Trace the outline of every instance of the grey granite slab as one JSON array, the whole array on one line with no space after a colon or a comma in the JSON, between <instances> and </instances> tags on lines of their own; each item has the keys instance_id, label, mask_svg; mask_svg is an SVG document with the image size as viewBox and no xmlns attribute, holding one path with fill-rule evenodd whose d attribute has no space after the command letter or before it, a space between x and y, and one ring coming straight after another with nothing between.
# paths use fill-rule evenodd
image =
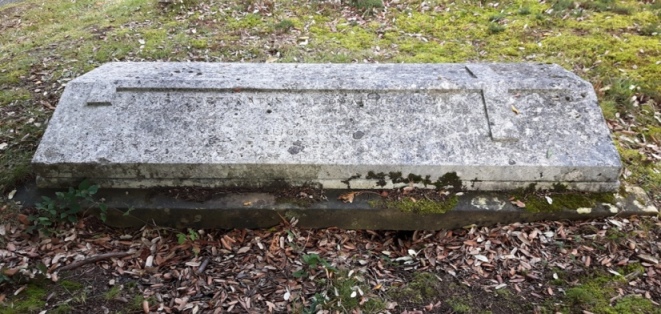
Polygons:
<instances>
[{"instance_id":1,"label":"grey granite slab","mask_svg":"<svg viewBox=\"0 0 661 314\"><path fill-rule=\"evenodd\" d=\"M445 184L444 175L455 172L465 189L508 190L535 183L544 188L560 182L575 190L599 191L617 189L621 163L606 126L592 86L572 73L556 65L523 63L511 64L260 64L196 63L108 63L70 82L64 92L33 160L39 184L44 187L67 186L85 177L105 187L203 186L208 187L236 186L257 187L279 183L298 185L309 183L320 184L327 188L387 188L409 183L407 177L419 185Z\"/></svg>"}]
</instances>

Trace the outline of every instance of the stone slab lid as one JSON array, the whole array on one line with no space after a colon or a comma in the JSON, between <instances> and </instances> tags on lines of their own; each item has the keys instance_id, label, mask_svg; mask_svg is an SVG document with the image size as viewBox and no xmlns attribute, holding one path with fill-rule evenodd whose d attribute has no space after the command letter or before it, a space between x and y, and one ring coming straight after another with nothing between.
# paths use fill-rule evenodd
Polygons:
<instances>
[{"instance_id":1,"label":"stone slab lid","mask_svg":"<svg viewBox=\"0 0 661 314\"><path fill-rule=\"evenodd\" d=\"M127 63L106 64L70 82L64 92L33 159L40 187L63 187L87 177L103 187L127 188L133 187L186 186L221 187L229 186L258 187L279 183L298 185L309 183L320 184L325 188L386 188L404 184L442 185L458 177L465 189L504 190L525 187L532 183L544 188L560 183L577 190L601 191L617 189L621 165L591 84L557 65L524 63L504 64L252 64L230 63Z\"/></svg>"}]
</instances>

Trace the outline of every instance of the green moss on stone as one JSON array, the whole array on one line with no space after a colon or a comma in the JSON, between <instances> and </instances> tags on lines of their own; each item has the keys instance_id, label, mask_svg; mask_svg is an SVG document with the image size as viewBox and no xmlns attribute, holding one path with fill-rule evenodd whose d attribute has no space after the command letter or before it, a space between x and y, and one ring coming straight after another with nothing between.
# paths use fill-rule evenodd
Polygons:
<instances>
[{"instance_id":1,"label":"green moss on stone","mask_svg":"<svg viewBox=\"0 0 661 314\"><path fill-rule=\"evenodd\" d=\"M449 172L444 175L437 180L438 185L435 184L437 188L444 188L450 186L452 187L452 190L458 191L462 189L462 182L458 175L454 172Z\"/></svg>"},{"instance_id":2,"label":"green moss on stone","mask_svg":"<svg viewBox=\"0 0 661 314\"><path fill-rule=\"evenodd\" d=\"M276 204L284 204L297 205L295 206L306 208L311 206L314 202L314 200L307 198L282 197L278 197L275 201Z\"/></svg>"},{"instance_id":3,"label":"green moss on stone","mask_svg":"<svg viewBox=\"0 0 661 314\"><path fill-rule=\"evenodd\" d=\"M458 197L455 195L444 201L436 201L424 199L420 200L414 200L410 198L405 198L401 200L374 200L367 202L373 207L384 207L388 209L395 209L405 213L426 214L443 214L454 208L458 202Z\"/></svg>"},{"instance_id":4,"label":"green moss on stone","mask_svg":"<svg viewBox=\"0 0 661 314\"><path fill-rule=\"evenodd\" d=\"M446 173L435 181L432 180L430 175L423 176L418 174L410 173L405 177L403 176L401 172L390 172L386 174L382 172L378 173L373 171L369 171L365 178L375 180L377 181L377 185L382 187L387 184L386 176L390 179L393 184L403 183L408 184L412 183L419 184L426 186L434 185L438 189L450 189L454 191L459 191L462 187L462 182L458 175L454 172Z\"/></svg>"},{"instance_id":5,"label":"green moss on stone","mask_svg":"<svg viewBox=\"0 0 661 314\"><path fill-rule=\"evenodd\" d=\"M366 177L366 179L370 179L377 180L377 185L382 187L386 185L387 184L386 179L386 174L382 172L378 173L372 172L374 171L369 171Z\"/></svg>"},{"instance_id":6,"label":"green moss on stone","mask_svg":"<svg viewBox=\"0 0 661 314\"><path fill-rule=\"evenodd\" d=\"M574 210L580 208L593 208L601 203L615 204L615 194L607 192L603 193L595 193L573 192L569 191L566 185L557 182L550 191L546 192L536 190L536 186L532 184L528 187L524 189L519 189L512 197L525 203L524 209L530 212L555 212L565 210ZM552 201L550 204L546 197L550 197Z\"/></svg>"}]
</instances>

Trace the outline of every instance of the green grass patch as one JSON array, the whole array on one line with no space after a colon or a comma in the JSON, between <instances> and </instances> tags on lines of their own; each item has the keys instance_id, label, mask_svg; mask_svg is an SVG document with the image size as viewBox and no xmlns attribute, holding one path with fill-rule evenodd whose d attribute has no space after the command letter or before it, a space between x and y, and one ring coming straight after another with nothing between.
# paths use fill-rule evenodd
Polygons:
<instances>
[{"instance_id":1,"label":"green grass patch","mask_svg":"<svg viewBox=\"0 0 661 314\"><path fill-rule=\"evenodd\" d=\"M374 9L381 8L385 7L384 6L382 0L350 0L350 4L357 9L363 12L368 12Z\"/></svg>"},{"instance_id":2,"label":"green grass patch","mask_svg":"<svg viewBox=\"0 0 661 314\"><path fill-rule=\"evenodd\" d=\"M275 23L274 28L277 32L282 33L288 32L290 30L295 27L294 23L292 20L288 19L283 19L276 24Z\"/></svg>"},{"instance_id":3,"label":"green grass patch","mask_svg":"<svg viewBox=\"0 0 661 314\"><path fill-rule=\"evenodd\" d=\"M30 283L26 289L21 292L17 298L10 301L5 301L6 303L4 307L0 307L0 314L16 314L37 313L41 311L46 304L45 300L49 290L38 284Z\"/></svg>"},{"instance_id":4,"label":"green grass patch","mask_svg":"<svg viewBox=\"0 0 661 314\"><path fill-rule=\"evenodd\" d=\"M640 263L633 263L615 270L621 275L615 275L603 270L596 270L588 274L575 278L567 278L567 274L561 270L556 270L560 278L553 281L553 285L563 286L566 292L560 297L561 303L557 303L553 306L549 305L547 307L548 311L555 306L555 310L563 312L586 311L601 314L630 313L661 313L661 310L648 300L636 295L619 296L618 288L628 284L628 276L642 275L645 271ZM570 280L573 284L569 285Z\"/></svg>"},{"instance_id":5,"label":"green grass patch","mask_svg":"<svg viewBox=\"0 0 661 314\"><path fill-rule=\"evenodd\" d=\"M22 88L16 88L18 89L10 90L0 90L0 105L7 104L14 101L19 100L26 100L30 99L31 95L30 94L26 89Z\"/></svg>"},{"instance_id":6,"label":"green grass patch","mask_svg":"<svg viewBox=\"0 0 661 314\"><path fill-rule=\"evenodd\" d=\"M427 272L414 273L412 280L407 285L400 288L390 290L389 293L390 297L395 300L404 301L415 303L420 303L432 300L438 297L438 289L439 281L434 274Z\"/></svg>"},{"instance_id":7,"label":"green grass patch","mask_svg":"<svg viewBox=\"0 0 661 314\"><path fill-rule=\"evenodd\" d=\"M121 288L120 286L116 285L111 288L104 294L104 298L107 300L111 300L115 298L120 294L122 289Z\"/></svg>"},{"instance_id":8,"label":"green grass patch","mask_svg":"<svg viewBox=\"0 0 661 314\"><path fill-rule=\"evenodd\" d=\"M502 25L495 23L490 23L488 29L489 33L491 34L495 34L500 33L506 30L506 27Z\"/></svg>"},{"instance_id":9,"label":"green grass patch","mask_svg":"<svg viewBox=\"0 0 661 314\"><path fill-rule=\"evenodd\" d=\"M331 280L321 279L317 281L318 285L328 287L323 291L317 293L309 299L306 307L295 303L295 307L299 307L297 312L308 313L316 313L323 310L333 312L349 313L349 312L372 313L381 313L385 308L385 303L381 297L372 293L368 285L359 280L355 277L349 277L347 271L340 271Z\"/></svg>"}]
</instances>

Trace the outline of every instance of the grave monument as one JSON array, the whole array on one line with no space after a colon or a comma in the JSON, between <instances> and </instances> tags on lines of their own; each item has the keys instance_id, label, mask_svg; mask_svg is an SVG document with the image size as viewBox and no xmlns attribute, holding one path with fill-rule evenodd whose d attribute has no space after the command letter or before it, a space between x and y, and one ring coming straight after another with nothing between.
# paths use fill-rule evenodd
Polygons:
<instances>
[{"instance_id":1,"label":"grave monument","mask_svg":"<svg viewBox=\"0 0 661 314\"><path fill-rule=\"evenodd\" d=\"M538 188L548 188L558 183L577 191L615 191L619 185L620 159L611 139L591 84L557 65L532 63L509 64L315 64L163 63L126 63L106 64L70 82L66 88L33 159L39 187L66 187L86 178L105 188L204 187L241 187L258 188L282 183L292 186L311 184L328 189L385 189L409 184L421 187L442 188L460 185L463 190L511 190L535 184Z\"/></svg>"}]
</instances>

